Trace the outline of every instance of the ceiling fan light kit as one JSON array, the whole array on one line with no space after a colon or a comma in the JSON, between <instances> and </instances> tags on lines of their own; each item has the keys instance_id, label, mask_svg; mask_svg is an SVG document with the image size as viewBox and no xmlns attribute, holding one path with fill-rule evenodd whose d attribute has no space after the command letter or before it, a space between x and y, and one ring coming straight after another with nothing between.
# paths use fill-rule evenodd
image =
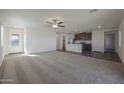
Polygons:
<instances>
[{"instance_id":1,"label":"ceiling fan light kit","mask_svg":"<svg viewBox=\"0 0 124 93\"><path fill-rule=\"evenodd\" d=\"M57 24L53 24L52 26L54 29L58 28L58 25Z\"/></svg>"},{"instance_id":2,"label":"ceiling fan light kit","mask_svg":"<svg viewBox=\"0 0 124 93\"><path fill-rule=\"evenodd\" d=\"M59 27L66 27L63 25L63 21L56 18L52 18L46 22L50 25L51 25L51 27L55 29ZM50 27L49 25L48 27Z\"/></svg>"}]
</instances>

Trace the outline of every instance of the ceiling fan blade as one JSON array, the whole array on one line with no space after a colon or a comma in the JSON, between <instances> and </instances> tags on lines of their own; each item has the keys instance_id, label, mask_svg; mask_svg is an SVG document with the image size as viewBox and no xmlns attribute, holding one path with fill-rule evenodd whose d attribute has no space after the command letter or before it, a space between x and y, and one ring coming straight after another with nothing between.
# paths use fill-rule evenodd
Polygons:
<instances>
[{"instance_id":1,"label":"ceiling fan blade","mask_svg":"<svg viewBox=\"0 0 124 93\"><path fill-rule=\"evenodd\" d=\"M52 24L54 23L47 21L46 20L47 23Z\"/></svg>"},{"instance_id":2,"label":"ceiling fan blade","mask_svg":"<svg viewBox=\"0 0 124 93\"><path fill-rule=\"evenodd\" d=\"M64 22L58 22L60 23L56 23L58 24L62 24Z\"/></svg>"},{"instance_id":3,"label":"ceiling fan blade","mask_svg":"<svg viewBox=\"0 0 124 93\"><path fill-rule=\"evenodd\" d=\"M60 27L66 27L63 25L57 25Z\"/></svg>"}]
</instances>

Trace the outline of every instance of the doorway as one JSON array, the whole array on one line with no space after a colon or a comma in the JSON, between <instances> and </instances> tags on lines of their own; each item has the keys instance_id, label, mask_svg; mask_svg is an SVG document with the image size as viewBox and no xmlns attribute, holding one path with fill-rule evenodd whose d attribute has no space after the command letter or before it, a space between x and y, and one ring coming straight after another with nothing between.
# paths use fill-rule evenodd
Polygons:
<instances>
[{"instance_id":1,"label":"doorway","mask_svg":"<svg viewBox=\"0 0 124 93\"><path fill-rule=\"evenodd\" d=\"M62 51L65 52L66 50L66 42L67 44L66 40L66 36L65 35L61 33L57 33L56 44L56 48L58 51Z\"/></svg>"},{"instance_id":2,"label":"doorway","mask_svg":"<svg viewBox=\"0 0 124 93\"><path fill-rule=\"evenodd\" d=\"M62 51L65 52L66 50L66 44L65 46L66 42L65 39L66 41L65 36L63 36L62 39Z\"/></svg>"},{"instance_id":3,"label":"doorway","mask_svg":"<svg viewBox=\"0 0 124 93\"><path fill-rule=\"evenodd\" d=\"M114 32L105 32L105 52L116 52L116 33Z\"/></svg>"},{"instance_id":4,"label":"doorway","mask_svg":"<svg viewBox=\"0 0 124 93\"><path fill-rule=\"evenodd\" d=\"M21 53L25 52L24 51L24 29L18 28L7 27L5 30L5 48L6 54Z\"/></svg>"}]
</instances>

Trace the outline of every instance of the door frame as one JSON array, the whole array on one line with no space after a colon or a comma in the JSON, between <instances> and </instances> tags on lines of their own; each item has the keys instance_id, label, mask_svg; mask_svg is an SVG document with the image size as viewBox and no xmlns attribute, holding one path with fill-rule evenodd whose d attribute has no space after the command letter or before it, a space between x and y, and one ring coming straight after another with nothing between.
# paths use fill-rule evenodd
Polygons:
<instances>
[{"instance_id":1,"label":"door frame","mask_svg":"<svg viewBox=\"0 0 124 93\"><path fill-rule=\"evenodd\" d=\"M109 34L114 34L115 36L115 42L114 40L115 43L115 47L114 45L115 49L115 52L117 52L117 48L118 40L118 36L116 35L118 35L117 31L106 31L108 32L104 32L104 52L108 52L106 50L106 35Z\"/></svg>"},{"instance_id":2,"label":"door frame","mask_svg":"<svg viewBox=\"0 0 124 93\"><path fill-rule=\"evenodd\" d=\"M8 44L7 43L8 43L8 40L7 39L9 38L7 36L8 36L8 33L11 33L11 31L18 31L19 30L19 32L21 31L21 33L24 36L20 38L23 38L21 42L22 42L22 45L21 46L22 46L22 48L21 51L20 51L21 53L25 53L26 50L25 50L26 45L25 44L26 44L26 33L25 32L27 31L24 28L19 28L19 27L18 28L17 27L15 28L15 27L9 27L7 26L5 27L5 33L4 36L5 36L5 41L4 41L5 43L4 43L5 44L4 46L5 46L5 54L8 55L10 52L9 52L9 49L8 46L7 46ZM20 33L19 33L20 34ZM15 53L15 52L14 53Z\"/></svg>"}]
</instances>

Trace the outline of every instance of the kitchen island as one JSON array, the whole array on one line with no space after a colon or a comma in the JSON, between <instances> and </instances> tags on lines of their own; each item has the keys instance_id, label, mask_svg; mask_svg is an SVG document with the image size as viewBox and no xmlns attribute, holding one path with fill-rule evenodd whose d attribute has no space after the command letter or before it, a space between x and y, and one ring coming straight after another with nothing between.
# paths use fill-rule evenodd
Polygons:
<instances>
[{"instance_id":1,"label":"kitchen island","mask_svg":"<svg viewBox=\"0 0 124 93\"><path fill-rule=\"evenodd\" d=\"M66 50L69 51L75 52L82 53L82 44L69 44L66 46Z\"/></svg>"}]
</instances>

